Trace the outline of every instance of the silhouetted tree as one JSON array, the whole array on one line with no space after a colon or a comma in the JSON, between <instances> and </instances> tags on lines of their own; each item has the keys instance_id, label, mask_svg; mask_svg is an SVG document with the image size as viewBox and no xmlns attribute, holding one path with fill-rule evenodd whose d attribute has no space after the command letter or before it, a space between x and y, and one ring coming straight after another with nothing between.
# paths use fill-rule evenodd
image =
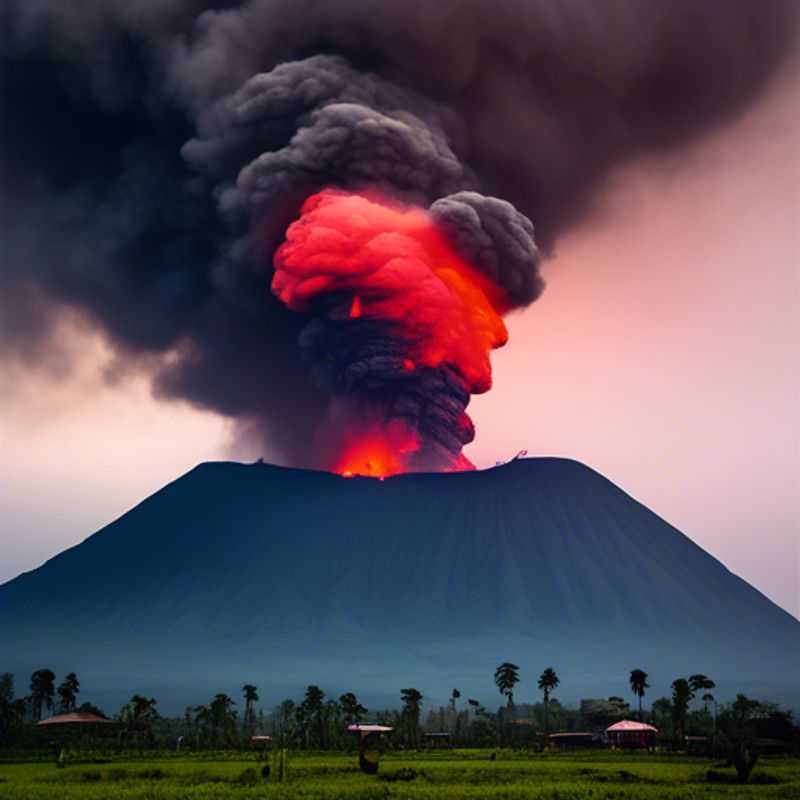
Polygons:
<instances>
[{"instance_id":1,"label":"silhouetted tree","mask_svg":"<svg viewBox=\"0 0 800 800\"><path fill-rule=\"evenodd\" d=\"M345 726L358 724L367 712L366 708L358 702L356 695L350 691L340 696L339 701Z\"/></svg>"},{"instance_id":2,"label":"silhouetted tree","mask_svg":"<svg viewBox=\"0 0 800 800\"><path fill-rule=\"evenodd\" d=\"M325 722L323 708L325 694L317 685L311 685L307 687L305 698L298 708L301 712L302 723L305 734L306 746L310 745L312 733L318 747L324 748L324 736Z\"/></svg>"},{"instance_id":3,"label":"silhouetted tree","mask_svg":"<svg viewBox=\"0 0 800 800\"><path fill-rule=\"evenodd\" d=\"M550 666L543 671L538 680L538 687L543 693L545 715L545 734L549 733L549 705L551 692L559 685L560 681L554 670Z\"/></svg>"},{"instance_id":4,"label":"silhouetted tree","mask_svg":"<svg viewBox=\"0 0 800 800\"><path fill-rule=\"evenodd\" d=\"M515 686L519 681L519 666L509 662L504 662L495 669L494 680L499 692L506 697L508 708L513 707L514 703L513 698L513 691Z\"/></svg>"},{"instance_id":5,"label":"silhouetted tree","mask_svg":"<svg viewBox=\"0 0 800 800\"><path fill-rule=\"evenodd\" d=\"M41 721L43 708L52 709L55 690L55 675L51 669L41 669L34 672L31 677L30 688L31 692L30 699L31 709L34 721Z\"/></svg>"},{"instance_id":6,"label":"silhouetted tree","mask_svg":"<svg viewBox=\"0 0 800 800\"><path fill-rule=\"evenodd\" d=\"M691 691L691 697L693 698L699 691L709 691L715 688L715 682L703 674L696 674L689 677L688 681Z\"/></svg>"},{"instance_id":7,"label":"silhouetted tree","mask_svg":"<svg viewBox=\"0 0 800 800\"><path fill-rule=\"evenodd\" d=\"M273 711L273 735L277 737L280 745L285 746L294 740L294 736L296 729L296 721L295 717L296 707L295 703L290 699L286 699L279 704Z\"/></svg>"},{"instance_id":8,"label":"silhouetted tree","mask_svg":"<svg viewBox=\"0 0 800 800\"><path fill-rule=\"evenodd\" d=\"M247 684L242 687L245 703L245 707L243 721L243 727L246 733L252 733L255 725L255 716L254 703L259 701L259 697L257 687L253 685Z\"/></svg>"},{"instance_id":9,"label":"silhouetted tree","mask_svg":"<svg viewBox=\"0 0 800 800\"><path fill-rule=\"evenodd\" d=\"M25 703L23 699L15 697L14 676L10 673L3 673L0 677L0 746L9 745L14 741L21 730L24 723L25 709Z\"/></svg>"},{"instance_id":10,"label":"silhouetted tree","mask_svg":"<svg viewBox=\"0 0 800 800\"><path fill-rule=\"evenodd\" d=\"M459 689L453 688L450 699L450 704L453 717L453 727L454 739L458 739L460 735L460 717L457 708L457 701L461 696Z\"/></svg>"},{"instance_id":11,"label":"silhouetted tree","mask_svg":"<svg viewBox=\"0 0 800 800\"><path fill-rule=\"evenodd\" d=\"M66 677L59 686L57 690L60 700L60 711L64 713L68 713L75 710L77 697L80 691L80 684L75 673L71 672Z\"/></svg>"},{"instance_id":12,"label":"silhouetted tree","mask_svg":"<svg viewBox=\"0 0 800 800\"><path fill-rule=\"evenodd\" d=\"M645 690L651 687L647 681L649 675L641 669L635 669L631 671L629 679L631 690L638 699L638 710L639 720L642 721L642 700L645 694Z\"/></svg>"},{"instance_id":13,"label":"silhouetted tree","mask_svg":"<svg viewBox=\"0 0 800 800\"><path fill-rule=\"evenodd\" d=\"M212 723L215 733L222 732L225 738L228 740L232 739L236 726L236 713L233 707L237 704L234 700L226 694L222 693L216 694L209 707L211 715Z\"/></svg>"},{"instance_id":14,"label":"silhouetted tree","mask_svg":"<svg viewBox=\"0 0 800 800\"><path fill-rule=\"evenodd\" d=\"M341 707L337 700L331 698L324 703L323 710L323 729L324 735L320 746L326 749L332 746L335 747L342 741L343 733L343 716Z\"/></svg>"},{"instance_id":15,"label":"silhouetted tree","mask_svg":"<svg viewBox=\"0 0 800 800\"><path fill-rule=\"evenodd\" d=\"M148 698L135 694L131 699L121 710L119 716L125 727L126 733L135 735L137 742L142 735L150 742L153 737L153 725L160 717L156 709L157 701L153 698Z\"/></svg>"},{"instance_id":16,"label":"silhouetted tree","mask_svg":"<svg viewBox=\"0 0 800 800\"><path fill-rule=\"evenodd\" d=\"M756 718L764 713L764 707L758 701L750 699L742 694L738 694L735 701L720 714L719 724L724 738L724 744L728 752L729 758L736 770L739 783L746 783L758 759L758 753L755 743L757 732L754 722Z\"/></svg>"},{"instance_id":17,"label":"silhouetted tree","mask_svg":"<svg viewBox=\"0 0 800 800\"><path fill-rule=\"evenodd\" d=\"M408 744L416 748L419 742L419 725L421 709L421 703L423 696L417 689L412 688L401 689L401 698L403 704L401 714L401 719L406 732Z\"/></svg>"},{"instance_id":18,"label":"silhouetted tree","mask_svg":"<svg viewBox=\"0 0 800 800\"><path fill-rule=\"evenodd\" d=\"M672 682L672 713L676 736L682 746L684 741L686 716L689 704L693 696L693 692L689 683L685 678L679 678Z\"/></svg>"}]
</instances>

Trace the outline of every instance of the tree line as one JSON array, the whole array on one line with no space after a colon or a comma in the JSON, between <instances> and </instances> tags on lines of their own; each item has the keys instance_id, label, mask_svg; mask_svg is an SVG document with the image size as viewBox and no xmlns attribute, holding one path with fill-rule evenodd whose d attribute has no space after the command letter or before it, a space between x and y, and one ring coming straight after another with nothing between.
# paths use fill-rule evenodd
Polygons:
<instances>
[{"instance_id":1,"label":"tree line","mask_svg":"<svg viewBox=\"0 0 800 800\"><path fill-rule=\"evenodd\" d=\"M505 702L493 713L476 698L468 698L463 706L461 691L453 689L446 705L433 710L422 720L423 695L417 688L403 688L399 694L399 708L369 711L352 691L330 697L317 685L309 685L301 699L285 699L267 713L256 707L260 700L258 686L245 683L238 699L217 692L206 704L187 707L182 718L161 716L156 698L134 695L115 715L117 740L122 746L237 747L248 743L255 735L270 735L276 746L311 749L354 748L355 739L346 726L369 720L393 727L392 746L418 748L426 731L447 732L458 747L546 744L549 731L600 731L614 722L632 715L628 703L621 697L582 701L578 709L564 708L554 695L561 682L553 666L545 668L536 680L542 701L530 704L515 702L515 690L520 681L520 666L504 661L494 671L494 683ZM715 739L751 743L760 736L777 739L792 737L793 725L791 713L741 695L731 704L719 705L711 692L716 684L702 673L674 679L671 696L656 699L647 714L642 703L650 686L647 671L634 668L626 680L638 705L637 717L653 724L662 731L662 739L681 747L687 734L703 735ZM79 703L80 681L75 673L69 673L59 684L52 670L40 668L31 675L28 695L16 698L13 674L0 674L0 745L11 745L22 740L25 726L40 721L46 713L103 712L91 702ZM691 710L693 700L700 699L702 707Z\"/></svg>"}]
</instances>

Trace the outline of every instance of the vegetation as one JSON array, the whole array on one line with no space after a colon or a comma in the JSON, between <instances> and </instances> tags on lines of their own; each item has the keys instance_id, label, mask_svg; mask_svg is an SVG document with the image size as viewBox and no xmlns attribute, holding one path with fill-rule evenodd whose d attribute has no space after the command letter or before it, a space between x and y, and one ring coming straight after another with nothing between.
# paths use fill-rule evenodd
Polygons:
<instances>
[{"instance_id":1,"label":"vegetation","mask_svg":"<svg viewBox=\"0 0 800 800\"><path fill-rule=\"evenodd\" d=\"M560 681L554 670L550 666L543 671L538 680L538 688L543 692L544 700L544 730L545 734L549 734L549 711L550 695L553 690L559 685Z\"/></svg>"},{"instance_id":2,"label":"vegetation","mask_svg":"<svg viewBox=\"0 0 800 800\"><path fill-rule=\"evenodd\" d=\"M509 662L505 662L498 666L495 672L494 679L496 685L501 695L506 697L509 709L514 706L513 693L514 687L519 681L519 666Z\"/></svg>"},{"instance_id":3,"label":"vegetation","mask_svg":"<svg viewBox=\"0 0 800 800\"><path fill-rule=\"evenodd\" d=\"M245 800L261 797L306 800L371 800L399 798L446 798L514 800L703 800L718 798L765 800L797 800L800 796L800 761L789 759L762 759L752 774L751 785L738 786L733 767L717 767L709 778L708 762L680 756L658 756L601 751L583 754L533 754L527 751L482 749L430 753L390 752L384 755L378 775L370 776L360 774L355 753L300 751L278 752L265 759L254 753L220 752L201 757L158 757L153 754L101 763L73 763L59 770L52 763L0 764L0 800L152 800ZM263 776L265 766L271 767L266 781Z\"/></svg>"},{"instance_id":4,"label":"vegetation","mask_svg":"<svg viewBox=\"0 0 800 800\"><path fill-rule=\"evenodd\" d=\"M71 797L73 784L103 786L108 792L84 795L114 799L117 786L127 800L141 796L144 771L127 763L150 758L148 780L159 781L159 797L217 797L221 787L261 787L267 774L271 783L292 784L300 797L335 797L332 787L341 779L341 795L391 797L394 785L408 784L410 796L461 796L439 793L441 785L453 785L466 797L549 797L544 788L570 798L615 796L611 787L631 783L657 797L693 797L695 783L704 783L704 792L731 782L771 785L771 771L758 770L766 750L797 755L800 734L789 711L739 695L731 704L719 704L710 692L715 682L700 673L672 682L672 698L657 698L648 713L641 707L648 676L642 669L632 670L627 680L639 703L639 716L660 728L658 761L640 752L619 772L617 755L601 748L600 736L607 726L630 716L629 704L621 697L582 700L579 708L567 708L551 695L561 682L551 666L537 678L544 702L514 704L514 690L520 679L519 666L505 661L494 672L495 684L506 703L492 712L474 697L460 708L461 692L454 688L445 704L429 710L423 720L423 693L413 686L399 691L397 709L369 711L352 691L331 699L319 685L308 686L300 702L288 698L266 713L257 707L260 697L255 684L242 685L242 714L234 698L218 692L206 704L187 708L181 719L159 715L157 699L136 694L115 715L113 725L80 730L35 725L59 696L58 711L102 711L87 701L78 707L80 681L70 672L57 687L53 670L39 669L30 678L30 695L16 697L14 675L0 674L0 798L43 798L59 783L58 796ZM346 727L366 719L389 725L395 730L386 741L388 766L371 784L355 774L356 738ZM570 759L550 746L548 731L594 733L596 747ZM458 750L426 755L416 752L424 743L422 731L446 733ZM684 795L675 790L666 766L691 763L693 771L677 780ZM191 786L215 786L187 794L182 788L200 758L206 778L191 777ZM689 759L690 736L714 762ZM29 771L13 766L14 762L43 762ZM776 778L782 789L796 790L792 779ZM574 765L586 762L595 765L575 774ZM691 703L701 691L702 708ZM485 794L471 790L469 786L486 788ZM774 797L800 796L775 792ZM100 768L83 769L91 761Z\"/></svg>"},{"instance_id":5,"label":"vegetation","mask_svg":"<svg viewBox=\"0 0 800 800\"><path fill-rule=\"evenodd\" d=\"M638 716L640 721L643 721L642 704L646 689L651 688L647 681L648 677L647 673L640 669L635 669L631 671L629 679L631 690L638 699Z\"/></svg>"},{"instance_id":6,"label":"vegetation","mask_svg":"<svg viewBox=\"0 0 800 800\"><path fill-rule=\"evenodd\" d=\"M41 669L36 671L31 675L29 703L34 720L38 721L42 719L43 709L52 709L55 690L55 675L51 669Z\"/></svg>"},{"instance_id":7,"label":"vegetation","mask_svg":"<svg viewBox=\"0 0 800 800\"><path fill-rule=\"evenodd\" d=\"M75 673L71 672L66 677L63 682L59 685L57 692L60 699L60 703L59 712L64 713L75 712L77 699L80 689L80 684Z\"/></svg>"}]
</instances>

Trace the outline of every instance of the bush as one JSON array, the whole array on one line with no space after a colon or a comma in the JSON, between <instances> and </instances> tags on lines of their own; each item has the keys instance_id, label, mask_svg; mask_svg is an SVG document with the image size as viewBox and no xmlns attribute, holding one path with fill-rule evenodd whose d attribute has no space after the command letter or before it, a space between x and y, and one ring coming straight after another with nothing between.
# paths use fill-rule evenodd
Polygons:
<instances>
[{"instance_id":1,"label":"bush","mask_svg":"<svg viewBox=\"0 0 800 800\"><path fill-rule=\"evenodd\" d=\"M259 781L259 777L258 774L254 768L247 768L240 774L236 780L236 783L242 786L246 786L251 787L257 785Z\"/></svg>"}]
</instances>

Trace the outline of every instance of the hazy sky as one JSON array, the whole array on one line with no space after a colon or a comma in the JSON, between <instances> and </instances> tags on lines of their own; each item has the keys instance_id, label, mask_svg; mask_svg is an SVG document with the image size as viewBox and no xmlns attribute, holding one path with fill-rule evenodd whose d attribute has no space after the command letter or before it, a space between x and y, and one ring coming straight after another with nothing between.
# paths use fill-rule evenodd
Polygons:
<instances>
[{"instance_id":1,"label":"hazy sky","mask_svg":"<svg viewBox=\"0 0 800 800\"><path fill-rule=\"evenodd\" d=\"M786 609L800 616L800 440L798 433L800 322L799 264L800 170L797 82L784 81L735 125L676 158L637 164L618 175L601 214L561 244L557 257L544 266L548 290L531 309L510 319L511 344L494 356L495 388L469 407L479 434L467 454L481 467L526 448L531 455L563 455L586 462L653 509ZM71 375L31 375L18 367L0 366L0 581L8 579L82 539L197 462L228 457L228 422L178 404L160 404L151 399L144 374L127 374L111 385L102 379L110 355L98 336L65 321L62 343L82 352L79 371Z\"/></svg>"}]
</instances>

